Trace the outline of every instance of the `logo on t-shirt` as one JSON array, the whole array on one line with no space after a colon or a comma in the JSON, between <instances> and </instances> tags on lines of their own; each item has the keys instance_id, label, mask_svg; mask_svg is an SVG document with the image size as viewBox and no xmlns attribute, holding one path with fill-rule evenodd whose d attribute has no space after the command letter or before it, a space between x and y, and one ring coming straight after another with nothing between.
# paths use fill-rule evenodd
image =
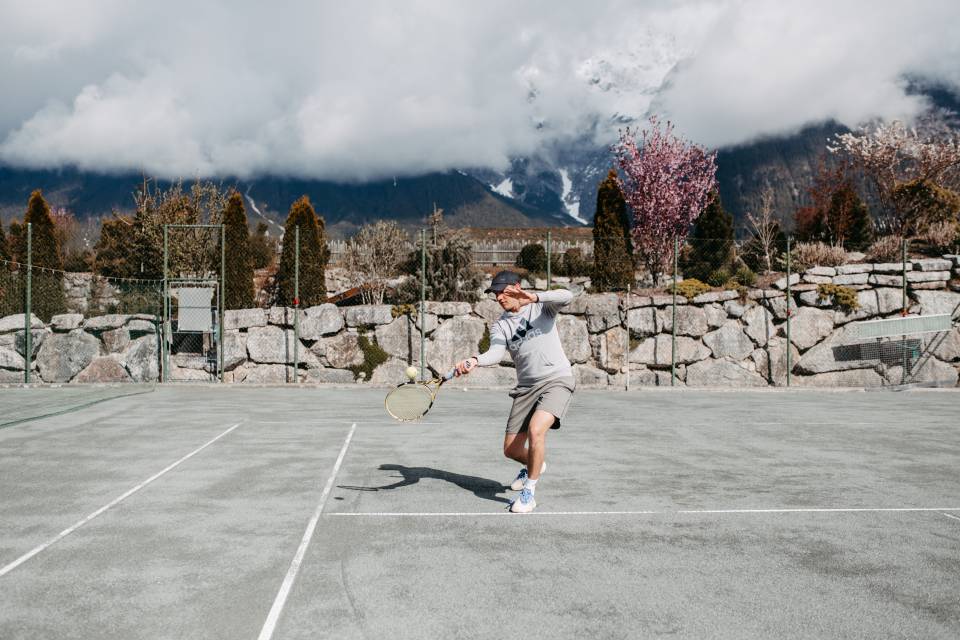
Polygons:
<instances>
[{"instance_id":1,"label":"logo on t-shirt","mask_svg":"<svg viewBox=\"0 0 960 640\"><path fill-rule=\"evenodd\" d=\"M508 346L511 351L517 351L525 341L533 338L542 335L542 330L532 326L528 319L523 318L520 323L517 329L511 337Z\"/></svg>"}]
</instances>

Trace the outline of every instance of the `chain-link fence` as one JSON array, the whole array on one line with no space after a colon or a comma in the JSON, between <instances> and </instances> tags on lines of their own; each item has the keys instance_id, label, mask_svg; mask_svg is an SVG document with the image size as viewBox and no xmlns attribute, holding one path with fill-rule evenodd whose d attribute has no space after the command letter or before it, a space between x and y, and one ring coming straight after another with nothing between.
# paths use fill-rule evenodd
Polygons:
<instances>
[{"instance_id":1,"label":"chain-link fence","mask_svg":"<svg viewBox=\"0 0 960 640\"><path fill-rule=\"evenodd\" d=\"M374 246L348 242L340 245L339 255L309 246L309 237L295 227L268 267L255 270L244 264L244 246L232 243L220 225L167 225L162 280L142 280L57 271L22 262L3 262L0 274L0 382L190 381L264 383L398 381L412 364L425 379L489 345L489 325L503 310L484 290L497 270L515 270L531 290L570 289L576 299L561 312L563 344L583 381L618 387L645 385L730 386L849 384L872 386L929 382L956 376L956 308L946 308L958 276L956 256L935 256L923 242L874 241L863 252L811 242L796 243L782 234L742 241L694 236L662 242L639 242L623 236L597 238L580 231L553 230L514 232L504 240L430 228ZM868 321L937 314L950 316L947 330L903 324L899 333L859 340L847 329ZM488 381L492 384L507 382L509 363Z\"/></svg>"}]
</instances>

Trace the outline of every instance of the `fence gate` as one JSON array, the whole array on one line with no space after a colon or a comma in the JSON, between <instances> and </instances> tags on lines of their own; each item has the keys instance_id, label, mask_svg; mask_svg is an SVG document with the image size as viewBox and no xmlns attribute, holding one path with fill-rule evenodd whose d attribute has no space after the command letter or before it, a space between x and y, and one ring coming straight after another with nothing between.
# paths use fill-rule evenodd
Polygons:
<instances>
[{"instance_id":1,"label":"fence gate","mask_svg":"<svg viewBox=\"0 0 960 640\"><path fill-rule=\"evenodd\" d=\"M164 313L162 349L162 381L186 381L209 382L223 380L223 328L222 319L225 251L224 250L224 225L164 225Z\"/></svg>"}]
</instances>

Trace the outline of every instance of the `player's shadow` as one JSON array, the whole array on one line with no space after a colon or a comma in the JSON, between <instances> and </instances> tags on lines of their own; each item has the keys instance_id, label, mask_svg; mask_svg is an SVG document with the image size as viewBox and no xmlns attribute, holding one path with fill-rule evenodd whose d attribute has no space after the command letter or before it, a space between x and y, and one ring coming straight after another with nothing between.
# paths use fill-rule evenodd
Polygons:
<instances>
[{"instance_id":1,"label":"player's shadow","mask_svg":"<svg viewBox=\"0 0 960 640\"><path fill-rule=\"evenodd\" d=\"M427 467L411 467L395 464L383 464L378 468L383 471L395 471L400 473L401 480L391 484L373 487L338 485L341 489L364 491L382 491L395 489L416 484L422 479L435 479L449 482L463 489L470 491L477 497L488 500L507 504L511 502L508 498L496 495L510 488L501 483L490 479L454 473Z\"/></svg>"}]
</instances>

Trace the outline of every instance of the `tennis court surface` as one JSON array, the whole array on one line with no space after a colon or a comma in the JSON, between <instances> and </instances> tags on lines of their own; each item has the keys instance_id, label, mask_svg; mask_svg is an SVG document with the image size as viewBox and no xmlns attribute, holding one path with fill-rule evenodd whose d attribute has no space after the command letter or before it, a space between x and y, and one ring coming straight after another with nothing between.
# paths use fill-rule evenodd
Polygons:
<instances>
[{"instance_id":1,"label":"tennis court surface","mask_svg":"<svg viewBox=\"0 0 960 640\"><path fill-rule=\"evenodd\" d=\"M504 391L444 389L422 423L395 424L383 412L384 389L165 386L112 400L68 389L5 389L0 394L0 638L144 638L651 638L960 638L960 441L956 391L859 392L793 391L578 391L563 428L548 435L548 468L537 488L538 509L528 516L507 513L516 466L501 456L502 427L510 401Z\"/></svg>"}]
</instances>

